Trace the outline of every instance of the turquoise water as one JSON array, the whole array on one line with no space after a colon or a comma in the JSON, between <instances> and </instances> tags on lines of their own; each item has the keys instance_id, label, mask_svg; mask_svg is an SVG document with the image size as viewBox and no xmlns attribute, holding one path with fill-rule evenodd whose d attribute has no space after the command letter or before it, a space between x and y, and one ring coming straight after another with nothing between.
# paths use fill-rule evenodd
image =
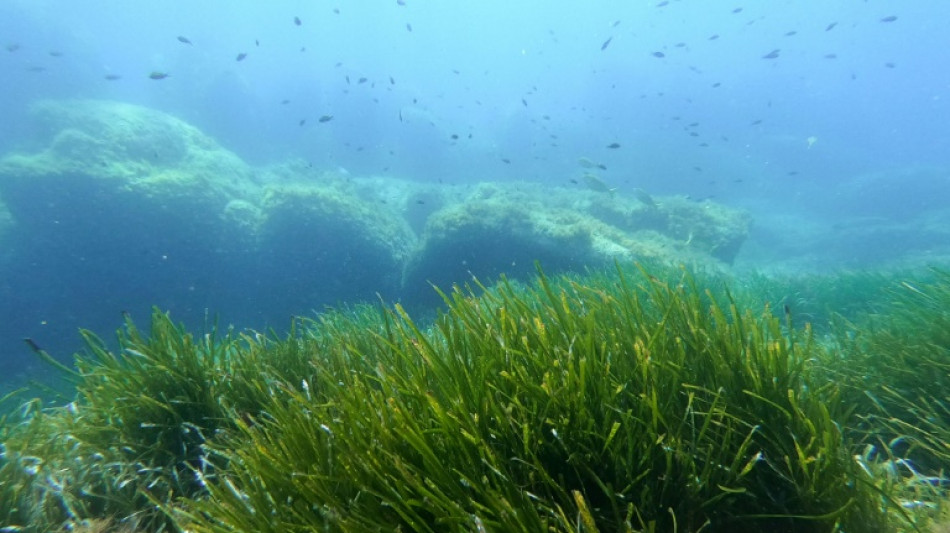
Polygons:
<instances>
[{"instance_id":1,"label":"turquoise water","mask_svg":"<svg viewBox=\"0 0 950 533\"><path fill-rule=\"evenodd\" d=\"M216 320L240 328L286 327L290 317L345 302L377 298L427 303L428 279L446 283L532 271L533 259L575 270L613 256L611 251L578 243L577 253L562 253L571 235L543 233L538 218L582 217L557 229L596 219L595 238L645 212L636 195L646 191L668 215L675 203L744 213L750 221L737 253L718 257L700 232L714 223L695 216L682 230L663 225L673 261L688 245L703 244L700 255L723 268L791 272L946 264L950 246L949 75L944 33L950 5L938 1L746 2L699 1L613 2L237 2L68 3L7 0L0 5L0 156L12 157L42 154L70 127L90 136L66 162L65 177L48 168L24 181L8 170L0 189L0 314L0 368L6 376L31 376L42 370L21 340L27 336L64 361L78 345L78 327L111 332L126 311L143 318L152 304L197 327ZM161 190L155 203L138 187L129 200L112 189L83 189L98 177L143 182L163 168L198 176L194 159L172 159L183 129L164 137L134 127L121 131L150 140L151 155L116 150L132 141L105 137L87 113L71 123L65 112L38 114L38 102L75 99L125 103L161 114L144 122L163 125L169 116L195 128L245 165L214 163L212 179L236 180L213 198L248 202L249 210L208 210L202 181ZM290 183L333 191L352 213L324 226L326 209L308 217L313 199L267 211L267 192ZM457 222L485 208L502 222L480 226ZM637 258L655 243L640 236L634 244L609 236ZM487 182L506 202L494 204L476 187ZM353 245L365 232L369 219L376 248ZM76 168L98 156L102 171ZM603 185L601 192L583 177L591 171ZM145 166L113 168L153 157Z\"/></svg>"}]
</instances>

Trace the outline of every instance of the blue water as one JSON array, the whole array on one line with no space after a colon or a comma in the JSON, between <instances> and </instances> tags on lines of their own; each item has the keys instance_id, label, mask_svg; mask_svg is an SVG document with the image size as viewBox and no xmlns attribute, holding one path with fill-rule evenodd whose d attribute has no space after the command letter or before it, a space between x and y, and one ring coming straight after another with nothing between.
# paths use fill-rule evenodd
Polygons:
<instances>
[{"instance_id":1,"label":"blue water","mask_svg":"<svg viewBox=\"0 0 950 533\"><path fill-rule=\"evenodd\" d=\"M289 2L139 2L4 0L0 5L0 154L42 150L28 106L39 99L89 98L133 103L172 114L193 125L254 166L301 158L317 169L338 169L354 176L379 176L446 184L529 181L562 186L578 176L577 159L585 156L608 167L602 177L623 192L641 188L655 195L679 194L745 209L755 218L753 231L736 263L736 267L827 270L913 263L945 264L950 254L950 49L945 45L950 3L939 1L713 0L546 2L323 1ZM38 368L20 338L31 337L65 361L78 346L77 327L87 327L105 334L119 326L122 309L144 321L153 303L198 326L207 316L242 327L275 326L319 306L293 294L261 304L252 294L273 294L264 276L255 292L246 277L209 271L196 283L181 283L175 270L123 272L127 257L98 258L112 268L89 273L45 260L58 252L38 245L27 253L13 254L4 242L0 246L0 367L7 376L29 374ZM182 272L200 272L200 263L185 263ZM164 80L149 79L150 72L168 73ZM224 289L248 285L247 293Z\"/></svg>"}]
</instances>

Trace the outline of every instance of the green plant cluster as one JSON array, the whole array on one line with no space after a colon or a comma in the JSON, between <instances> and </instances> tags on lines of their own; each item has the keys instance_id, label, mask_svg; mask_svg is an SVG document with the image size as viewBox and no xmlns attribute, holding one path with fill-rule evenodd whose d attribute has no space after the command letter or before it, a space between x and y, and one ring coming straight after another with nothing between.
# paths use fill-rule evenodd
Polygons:
<instances>
[{"instance_id":1,"label":"green plant cluster","mask_svg":"<svg viewBox=\"0 0 950 533\"><path fill-rule=\"evenodd\" d=\"M43 407L36 400L10 410L14 396L0 400L9 413L0 420L0 525L6 531L102 530L187 531L648 532L750 531L827 532L921 531L942 518L950 423L946 388L950 323L950 275L937 272L928 283L897 282L892 300L877 314L840 322L827 340L784 310L774 315L768 305L751 304L753 283L733 296L720 277L657 265L570 277L538 277L530 286L503 279L490 289L478 284L441 294L445 309L426 326L416 322L399 306L362 306L296 322L288 336L227 332L195 336L156 309L147 336L128 318L114 350L92 333L83 332L87 348L74 365L75 399L65 406ZM775 294L790 294L790 287L772 286Z\"/></svg>"}]
</instances>

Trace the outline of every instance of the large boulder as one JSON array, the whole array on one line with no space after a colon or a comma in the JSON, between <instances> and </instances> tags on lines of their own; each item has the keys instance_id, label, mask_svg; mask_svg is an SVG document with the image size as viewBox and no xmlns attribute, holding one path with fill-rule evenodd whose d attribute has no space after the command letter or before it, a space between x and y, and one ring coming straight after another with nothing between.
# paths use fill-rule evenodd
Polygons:
<instances>
[{"instance_id":1,"label":"large boulder","mask_svg":"<svg viewBox=\"0 0 950 533\"><path fill-rule=\"evenodd\" d=\"M411 293L418 293L429 283L445 286L472 278L492 279L501 273L517 275L532 271L536 260L548 271L569 270L636 259L654 259L702 263L731 262L748 233L750 220L744 213L707 202L699 203L676 197L653 199L641 192L634 196L582 189L551 188L528 184L507 185L484 183L473 188L462 200L446 202L428 217L417 252L407 269L405 285Z\"/></svg>"},{"instance_id":2,"label":"large boulder","mask_svg":"<svg viewBox=\"0 0 950 533\"><path fill-rule=\"evenodd\" d=\"M415 245L415 236L407 223L396 211L361 194L352 181L325 174L320 180L266 185L262 196L261 207L263 217L259 230L261 259L275 287L286 288L285 295L289 302L311 307L316 302L333 303L358 299L373 299L377 293L394 299L400 289L404 265Z\"/></svg>"},{"instance_id":3,"label":"large boulder","mask_svg":"<svg viewBox=\"0 0 950 533\"><path fill-rule=\"evenodd\" d=\"M43 101L32 108L45 133L43 150L30 154L12 154L0 161L0 191L22 233L60 245L87 247L93 242L104 248L148 244L158 251L164 242L180 251L183 245L192 250L215 248L237 236L222 218L230 201L249 195L252 170L239 158L190 125L170 115L134 105L110 102L84 100L80 101Z\"/></svg>"}]
</instances>

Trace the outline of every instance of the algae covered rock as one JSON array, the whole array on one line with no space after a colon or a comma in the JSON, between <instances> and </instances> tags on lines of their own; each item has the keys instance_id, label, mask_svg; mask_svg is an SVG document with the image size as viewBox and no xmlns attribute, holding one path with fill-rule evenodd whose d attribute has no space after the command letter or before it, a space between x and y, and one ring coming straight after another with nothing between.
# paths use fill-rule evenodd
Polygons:
<instances>
[{"instance_id":1,"label":"algae covered rock","mask_svg":"<svg viewBox=\"0 0 950 533\"><path fill-rule=\"evenodd\" d=\"M433 213L427 220L419 251L407 270L406 288L421 290L427 281L442 287L476 276L480 278L496 277L501 273L516 275L528 273L534 269L534 261L538 261L553 271L579 268L593 259L591 251L591 229L584 217L573 211L545 206L540 196L493 184L484 184L475 188L465 200L451 204Z\"/></svg>"},{"instance_id":2,"label":"algae covered rock","mask_svg":"<svg viewBox=\"0 0 950 533\"><path fill-rule=\"evenodd\" d=\"M139 232L149 232L149 238L159 238L179 230L190 236L228 233L229 225L222 224L221 216L229 202L248 193L251 171L245 163L195 128L170 115L138 106L113 102L83 100L79 101L42 101L32 109L45 132L45 148L34 154L12 154L0 161L0 190L18 224L35 232L55 233L55 240L89 239L92 235L108 240L116 238L132 227Z\"/></svg>"},{"instance_id":3,"label":"algae covered rock","mask_svg":"<svg viewBox=\"0 0 950 533\"><path fill-rule=\"evenodd\" d=\"M639 191L636 199L622 196L611 197L597 195L578 208L594 217L614 226L635 237L645 237L658 234L669 240L674 247L687 250L692 254L705 254L725 263L732 263L749 234L751 218L747 213L708 201L696 202L681 196L670 196L654 199Z\"/></svg>"},{"instance_id":4,"label":"algae covered rock","mask_svg":"<svg viewBox=\"0 0 950 533\"><path fill-rule=\"evenodd\" d=\"M491 278L500 274L519 275L532 271L535 260L551 271L572 270L606 264L614 260L655 259L696 263L731 262L748 233L749 218L744 213L709 203L698 203L675 197L646 202L631 196L524 184L512 185L485 183L474 188L461 200L448 203L428 217L417 253L407 269L406 284L408 290L419 290L427 281L445 287L470 277Z\"/></svg>"},{"instance_id":5,"label":"algae covered rock","mask_svg":"<svg viewBox=\"0 0 950 533\"><path fill-rule=\"evenodd\" d=\"M406 222L392 211L381 208L358 195L352 186L342 180L331 180L318 183L267 185L261 202L263 218L260 228L261 253L274 284L287 289L286 297L293 299L303 296L305 301L335 302L352 298L373 298L376 292L391 295L399 291L403 267L415 243L415 237Z\"/></svg>"}]
</instances>

